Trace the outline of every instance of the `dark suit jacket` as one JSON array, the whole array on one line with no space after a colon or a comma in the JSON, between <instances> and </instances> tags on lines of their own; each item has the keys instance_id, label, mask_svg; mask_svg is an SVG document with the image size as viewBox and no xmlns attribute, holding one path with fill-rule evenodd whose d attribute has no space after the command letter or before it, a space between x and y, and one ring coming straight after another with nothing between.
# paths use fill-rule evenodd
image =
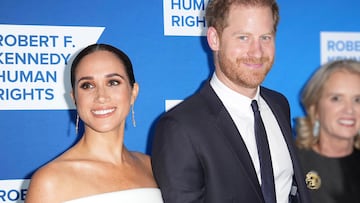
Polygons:
<instances>
[{"instance_id":1,"label":"dark suit jacket","mask_svg":"<svg viewBox=\"0 0 360 203\"><path fill-rule=\"evenodd\" d=\"M239 202L244 203L260 203L264 202L261 190L252 161L245 145L230 115L207 81L200 91L187 99L174 108L164 114L156 125L152 153L152 165L155 177L160 187L165 203L196 203L200 202L211 203ZM280 126L289 150L293 163L295 178L299 187L297 196L298 202L310 202L294 146L290 122L290 114L288 101L283 95L268 89L261 87L260 93L272 110Z\"/></svg>"}]
</instances>

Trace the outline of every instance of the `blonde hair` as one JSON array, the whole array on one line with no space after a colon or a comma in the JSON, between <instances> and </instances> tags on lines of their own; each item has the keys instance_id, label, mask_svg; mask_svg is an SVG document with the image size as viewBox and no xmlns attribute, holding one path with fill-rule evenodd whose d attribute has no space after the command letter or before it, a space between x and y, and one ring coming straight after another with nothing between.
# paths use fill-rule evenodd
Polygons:
<instances>
[{"instance_id":1,"label":"blonde hair","mask_svg":"<svg viewBox=\"0 0 360 203\"><path fill-rule=\"evenodd\" d=\"M355 60L347 59L342 60L338 60L326 63L317 70L310 79L305 86L302 92L301 97L301 102L305 110L307 115L303 117L296 118L296 130L297 134L296 139L296 143L297 147L302 148L309 149L315 144L319 142L319 137L313 134L314 127L315 121L316 123L315 116L317 109L318 102L322 94L324 84L325 84L328 79L334 72L343 71L349 72L360 76L360 62ZM354 146L356 149L360 149L360 133L359 131L355 138L354 142Z\"/></svg>"}]
</instances>

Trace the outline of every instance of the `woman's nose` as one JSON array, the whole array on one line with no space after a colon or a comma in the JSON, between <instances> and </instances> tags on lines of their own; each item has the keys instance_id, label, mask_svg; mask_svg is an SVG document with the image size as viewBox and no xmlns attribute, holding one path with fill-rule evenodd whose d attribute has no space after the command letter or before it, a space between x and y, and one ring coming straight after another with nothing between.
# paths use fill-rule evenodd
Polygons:
<instances>
[{"instance_id":1,"label":"woman's nose","mask_svg":"<svg viewBox=\"0 0 360 203\"><path fill-rule=\"evenodd\" d=\"M101 87L101 86L99 87L98 85L96 93L96 97L95 98L97 102L103 103L109 100L110 96L107 91L106 88L107 87Z\"/></svg>"}]
</instances>

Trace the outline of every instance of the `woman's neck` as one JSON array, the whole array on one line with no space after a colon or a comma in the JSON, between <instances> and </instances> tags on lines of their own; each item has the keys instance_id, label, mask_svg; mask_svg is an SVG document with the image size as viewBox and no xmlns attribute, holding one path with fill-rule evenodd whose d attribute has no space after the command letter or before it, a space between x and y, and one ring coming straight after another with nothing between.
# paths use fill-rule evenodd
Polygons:
<instances>
[{"instance_id":1,"label":"woman's neck","mask_svg":"<svg viewBox=\"0 0 360 203\"><path fill-rule=\"evenodd\" d=\"M321 139L318 143L313 146L313 150L318 153L324 156L333 158L337 158L344 157L350 155L353 151L353 142L347 140L334 142L329 142L322 140Z\"/></svg>"}]
</instances>

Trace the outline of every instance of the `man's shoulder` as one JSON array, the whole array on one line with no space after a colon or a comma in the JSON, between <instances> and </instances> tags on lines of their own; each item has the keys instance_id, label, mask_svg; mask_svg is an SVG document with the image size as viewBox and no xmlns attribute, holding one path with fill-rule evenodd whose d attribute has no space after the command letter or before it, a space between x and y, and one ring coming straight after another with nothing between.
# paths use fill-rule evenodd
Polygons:
<instances>
[{"instance_id":1,"label":"man's shoulder","mask_svg":"<svg viewBox=\"0 0 360 203\"><path fill-rule=\"evenodd\" d=\"M185 112L186 113L193 112L199 110L205 106L207 101L202 99L200 94L198 93L200 92L197 92L183 100L175 106L169 110L166 114L176 114Z\"/></svg>"},{"instance_id":2,"label":"man's shoulder","mask_svg":"<svg viewBox=\"0 0 360 203\"><path fill-rule=\"evenodd\" d=\"M284 94L276 90L268 88L269 87L260 86L260 94L263 95L275 97L277 96L278 97L283 97L285 98Z\"/></svg>"},{"instance_id":3,"label":"man's shoulder","mask_svg":"<svg viewBox=\"0 0 360 203\"><path fill-rule=\"evenodd\" d=\"M164 114L164 116L169 117L174 117L178 118L183 117L192 120L192 118L196 118L200 117L209 116L209 114L214 114L214 112L218 112L218 109L222 107L219 103L219 99L215 96L217 95L209 88L210 87L205 85L200 89L196 92L179 103Z\"/></svg>"},{"instance_id":4,"label":"man's shoulder","mask_svg":"<svg viewBox=\"0 0 360 203\"><path fill-rule=\"evenodd\" d=\"M282 93L278 91L265 87L261 86L260 89L260 95L267 101L271 100L276 102L277 103L283 103L288 104L288 101L285 95Z\"/></svg>"}]
</instances>

